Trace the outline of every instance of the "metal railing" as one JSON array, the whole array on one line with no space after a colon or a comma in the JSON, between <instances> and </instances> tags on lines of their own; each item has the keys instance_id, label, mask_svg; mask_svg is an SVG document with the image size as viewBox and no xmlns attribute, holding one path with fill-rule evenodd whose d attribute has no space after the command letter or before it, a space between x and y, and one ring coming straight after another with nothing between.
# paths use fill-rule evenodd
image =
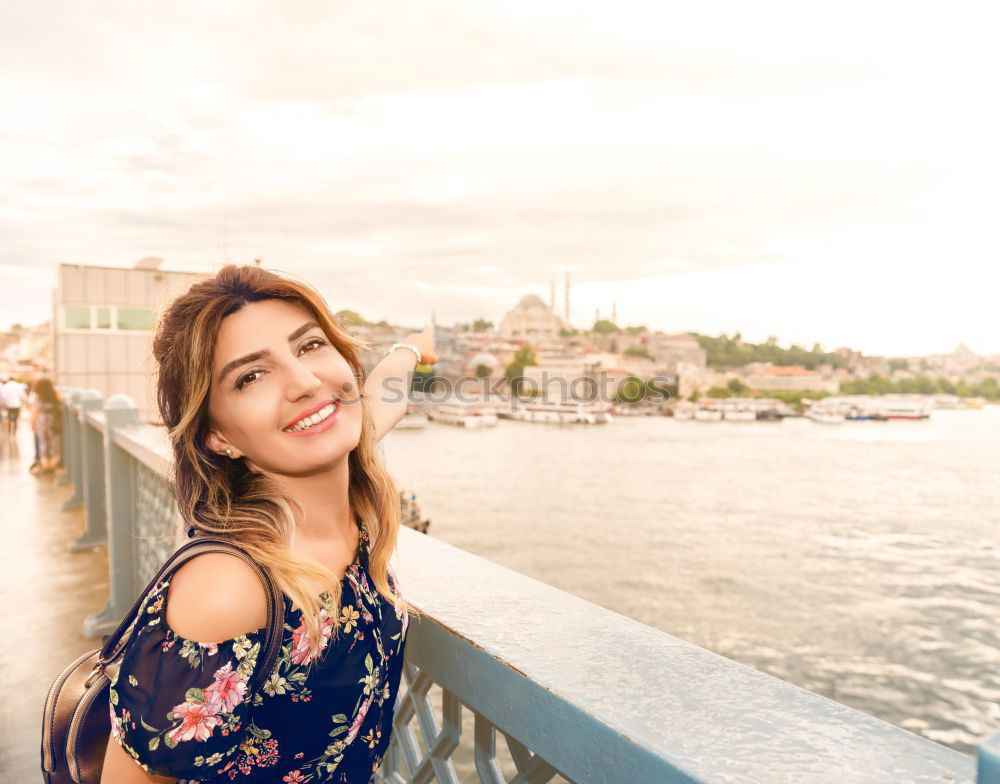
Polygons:
<instances>
[{"instance_id":1,"label":"metal railing","mask_svg":"<svg viewBox=\"0 0 1000 784\"><path fill-rule=\"evenodd\" d=\"M1000 734L982 741L974 758L620 615L406 527L401 526L394 566L404 594L423 614L409 626L391 744L376 778L382 784L456 784L461 781L520 784L542 784L553 779L573 782L645 784L683 782L859 782L1000 784ZM63 390L64 474L60 480L74 489L65 507L84 505L87 527L72 549L108 546L110 586L107 606L84 620L84 633L95 637L113 628L141 589L178 542L178 515L165 480L171 456L163 429L139 423L133 402L119 394L102 401L95 391Z\"/></svg>"}]
</instances>

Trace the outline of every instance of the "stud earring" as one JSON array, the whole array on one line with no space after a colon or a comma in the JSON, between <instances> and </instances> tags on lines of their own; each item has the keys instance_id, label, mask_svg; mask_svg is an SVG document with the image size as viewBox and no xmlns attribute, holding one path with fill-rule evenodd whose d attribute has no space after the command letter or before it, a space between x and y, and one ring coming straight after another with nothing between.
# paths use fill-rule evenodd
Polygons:
<instances>
[{"instance_id":1,"label":"stud earring","mask_svg":"<svg viewBox=\"0 0 1000 784\"><path fill-rule=\"evenodd\" d=\"M231 448L227 447L224 451L228 457L232 457L233 452Z\"/></svg>"}]
</instances>

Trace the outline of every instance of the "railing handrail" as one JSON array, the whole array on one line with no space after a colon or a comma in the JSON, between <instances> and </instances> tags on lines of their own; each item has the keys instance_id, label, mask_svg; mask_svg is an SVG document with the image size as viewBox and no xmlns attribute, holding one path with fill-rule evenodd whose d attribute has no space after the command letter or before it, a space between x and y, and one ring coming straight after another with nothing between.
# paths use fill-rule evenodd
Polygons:
<instances>
[{"instance_id":1,"label":"railing handrail","mask_svg":"<svg viewBox=\"0 0 1000 784\"><path fill-rule=\"evenodd\" d=\"M403 594L422 612L408 636L406 658L437 684L575 782L899 782L917 784L946 781L1000 784L1000 735L987 739L978 747L979 775L976 779L977 759L707 650L436 539L401 526L393 562ZM78 428L74 443L96 445L79 427L103 428L104 458L110 473L128 455L166 480L172 455L164 428L136 422L128 399L117 395L105 402L104 414L94 411L92 395L89 402L67 403ZM109 488L107 500L109 518L116 496ZM96 477L93 468L75 473Z\"/></svg>"}]
</instances>

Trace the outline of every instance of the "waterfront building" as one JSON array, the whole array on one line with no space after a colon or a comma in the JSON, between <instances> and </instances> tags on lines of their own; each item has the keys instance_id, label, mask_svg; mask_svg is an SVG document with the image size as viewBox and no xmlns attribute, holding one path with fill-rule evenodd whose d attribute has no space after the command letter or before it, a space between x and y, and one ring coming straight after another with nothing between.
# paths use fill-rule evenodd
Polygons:
<instances>
[{"instance_id":1,"label":"waterfront building","mask_svg":"<svg viewBox=\"0 0 1000 784\"><path fill-rule=\"evenodd\" d=\"M0 373L15 376L33 378L43 375L51 375L53 367L53 339L51 321L30 327L23 327L6 332L0 332Z\"/></svg>"},{"instance_id":2,"label":"waterfront building","mask_svg":"<svg viewBox=\"0 0 1000 784\"><path fill-rule=\"evenodd\" d=\"M202 273L161 270L159 258L144 258L131 268L95 266L63 263L58 266L56 286L53 297L53 372L55 383L65 386L96 389L103 397L119 391L128 394L136 403L142 420L152 422L157 417L151 381L153 368L151 341L160 311L175 296L190 286Z\"/></svg>"},{"instance_id":3,"label":"waterfront building","mask_svg":"<svg viewBox=\"0 0 1000 784\"><path fill-rule=\"evenodd\" d=\"M808 370L801 366L782 366L772 365L764 369L747 374L743 381L750 389L765 391L777 391L781 390L796 391L824 391L835 395L839 390L839 381L834 378L828 378L818 372Z\"/></svg>"},{"instance_id":4,"label":"waterfront building","mask_svg":"<svg viewBox=\"0 0 1000 784\"><path fill-rule=\"evenodd\" d=\"M670 334L658 331L649 335L645 348L654 359L656 366L670 373L680 374L682 369L688 372L707 368L707 353L694 336L689 333Z\"/></svg>"}]
</instances>

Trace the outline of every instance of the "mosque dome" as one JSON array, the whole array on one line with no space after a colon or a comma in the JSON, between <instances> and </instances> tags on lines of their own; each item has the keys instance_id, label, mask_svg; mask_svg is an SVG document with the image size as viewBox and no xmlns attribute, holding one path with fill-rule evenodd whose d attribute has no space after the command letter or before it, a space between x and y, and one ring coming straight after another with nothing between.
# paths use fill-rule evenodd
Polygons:
<instances>
[{"instance_id":1,"label":"mosque dome","mask_svg":"<svg viewBox=\"0 0 1000 784\"><path fill-rule=\"evenodd\" d=\"M521 299L518 305L520 307L530 307L537 306L546 307L545 303L535 294L529 293Z\"/></svg>"}]
</instances>

